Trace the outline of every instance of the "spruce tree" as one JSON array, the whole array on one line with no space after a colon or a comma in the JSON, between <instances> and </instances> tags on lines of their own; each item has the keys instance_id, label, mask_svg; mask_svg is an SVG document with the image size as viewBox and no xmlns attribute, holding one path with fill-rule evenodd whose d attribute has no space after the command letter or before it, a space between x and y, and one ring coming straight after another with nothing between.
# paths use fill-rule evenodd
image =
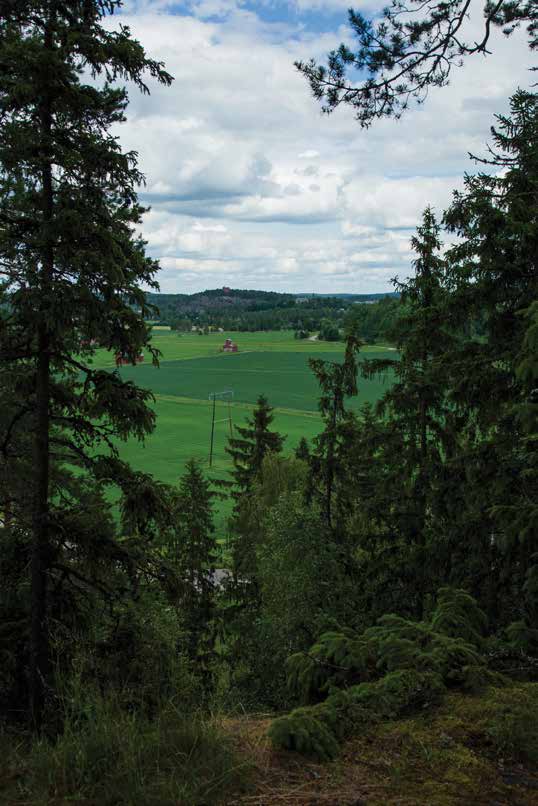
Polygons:
<instances>
[{"instance_id":1,"label":"spruce tree","mask_svg":"<svg viewBox=\"0 0 538 806\"><path fill-rule=\"evenodd\" d=\"M174 522L171 540L167 542L166 553L182 583L183 594L180 598L180 605L187 632L188 654L191 659L197 661L204 635L207 639L208 629L214 611L214 576L217 551L217 545L214 533L212 502L214 495L210 489L210 485L196 461L192 459L187 462L184 473L180 480L179 490L175 499L173 514Z\"/></svg>"},{"instance_id":2,"label":"spruce tree","mask_svg":"<svg viewBox=\"0 0 538 806\"><path fill-rule=\"evenodd\" d=\"M535 606L537 474L536 470L535 361L538 235L535 190L538 167L538 107L536 94L517 92L511 102L511 115L499 118L486 161L488 171L468 176L445 216L445 225L460 238L441 260L438 253L439 228L429 213L414 240L416 276L400 286L403 312L395 336L401 360L365 362L366 373L392 370L396 380L377 406L377 417L361 421L347 476L359 499L362 478L365 474L370 492L358 503L353 522L358 545L365 551L365 586L371 597L367 610L382 605L420 616L434 588L445 583L467 587L497 626L528 618Z\"/></svg>"},{"instance_id":3,"label":"spruce tree","mask_svg":"<svg viewBox=\"0 0 538 806\"><path fill-rule=\"evenodd\" d=\"M452 473L465 479L465 492L451 503L448 535L452 549L452 573L470 581L472 592L485 602L492 617L504 622L522 609L524 598L521 594L536 551L537 530L536 517L537 480L535 455L534 388L536 365L532 348L535 331L534 307L538 296L538 207L535 196L538 177L538 94L519 91L511 98L509 115L498 116L486 158L475 158L487 170L466 177L463 192L456 193L444 220L449 230L460 237L447 255L451 293L447 314L451 327L466 335L444 358L444 371L449 380L451 404L461 419L464 440L451 462ZM481 322L481 338L473 337L473 323Z\"/></svg>"},{"instance_id":4,"label":"spruce tree","mask_svg":"<svg viewBox=\"0 0 538 806\"><path fill-rule=\"evenodd\" d=\"M301 438L295 450L295 458L308 462L310 458L310 449L308 443L305 437L301 437Z\"/></svg>"},{"instance_id":5,"label":"spruce tree","mask_svg":"<svg viewBox=\"0 0 538 806\"><path fill-rule=\"evenodd\" d=\"M247 419L247 426L235 426L240 437L231 437L226 450L233 460L232 481L224 483L231 489L231 495L235 500L232 517L229 522L229 527L232 537L232 563L236 579L240 578L238 598L252 602L257 600L257 574L256 547L259 536L259 524L252 515L251 496L254 484L261 470L264 458L270 453L280 453L284 440L283 436L269 429L274 419L273 410L265 396L260 395L251 417Z\"/></svg>"},{"instance_id":6,"label":"spruce tree","mask_svg":"<svg viewBox=\"0 0 538 806\"><path fill-rule=\"evenodd\" d=\"M379 402L377 410L384 427L381 451L385 468L383 483L388 495L384 511L397 512L396 527L406 549L402 563L408 563L410 577L415 579L418 615L421 615L425 591L428 534L431 526L432 491L439 473L439 465L454 435L448 425L449 413L446 401L446 385L441 372L442 358L455 339L444 321L446 291L445 266L441 256L440 227L432 210L428 207L423 214L423 220L410 244L417 256L413 262L415 274L404 283L395 283L401 295L401 313L392 335L399 352L398 359L372 360L364 363L363 368L366 375L389 372L395 380Z\"/></svg>"},{"instance_id":7,"label":"spruce tree","mask_svg":"<svg viewBox=\"0 0 538 806\"><path fill-rule=\"evenodd\" d=\"M231 456L234 467L232 475L235 488L231 494L237 501L250 490L255 477L262 465L263 460L267 453L272 451L277 453L281 451L284 439L280 434L269 430L270 426L274 419L273 410L264 395L260 395L251 418L247 418L247 426L235 426L235 428L240 437L230 437L226 451Z\"/></svg>"},{"instance_id":8,"label":"spruce tree","mask_svg":"<svg viewBox=\"0 0 538 806\"><path fill-rule=\"evenodd\" d=\"M153 427L153 415L147 404L150 395L116 374L92 369L93 340L134 360L144 346L153 353L144 319L149 312L140 284L155 288L156 263L144 254L144 243L135 233L143 212L135 192L142 181L134 152L123 153L110 128L123 121L128 98L126 88L113 86L120 79L147 93L144 73L167 85L172 80L160 63L150 60L124 24L115 31L107 30L103 20L121 5L117 0L13 0L0 6L0 223L1 304L10 312L1 321L0 359L3 377L25 371L29 398L15 407L3 439L9 441L21 427L27 430L32 451L31 496L32 519L26 526L32 531L29 702L34 724L40 726L49 666L48 625L48 593L61 526L57 505L62 493L53 472L53 463L76 464L103 476L106 472L99 460L99 447L109 450L112 437L142 436Z\"/></svg>"},{"instance_id":9,"label":"spruce tree","mask_svg":"<svg viewBox=\"0 0 538 806\"><path fill-rule=\"evenodd\" d=\"M397 357L363 361L360 368L364 376L380 375L389 381L387 390L374 409L366 405L357 420L349 423L343 436L339 470L343 481L339 484L340 520L344 522L350 544L358 548L364 581L361 586L365 609L374 615L394 607L411 615L421 615L428 590L435 584L444 555L443 544L434 525L432 508L442 474L443 461L453 436L453 428L449 427L446 385L439 363L454 338L443 322L446 292L445 267L440 255L440 228L432 211L428 208L411 244L416 254L414 276L396 286L400 292L399 314L391 330L391 338L398 348Z\"/></svg>"},{"instance_id":10,"label":"spruce tree","mask_svg":"<svg viewBox=\"0 0 538 806\"><path fill-rule=\"evenodd\" d=\"M335 523L334 511L335 495L337 491L337 483L345 464L343 456L348 444L348 429L353 427L353 418L345 408L346 397L357 395L357 373L358 369L356 357L360 349L360 341L354 332L350 332L346 339L346 348L343 362L331 362L320 359L309 359L309 364L320 385L320 396L318 404L324 424L324 430L314 439L314 447L310 460L310 494L318 497L325 521L329 530L335 529L338 540L342 539L342 523L339 517ZM337 498L337 515L339 509Z\"/></svg>"}]
</instances>

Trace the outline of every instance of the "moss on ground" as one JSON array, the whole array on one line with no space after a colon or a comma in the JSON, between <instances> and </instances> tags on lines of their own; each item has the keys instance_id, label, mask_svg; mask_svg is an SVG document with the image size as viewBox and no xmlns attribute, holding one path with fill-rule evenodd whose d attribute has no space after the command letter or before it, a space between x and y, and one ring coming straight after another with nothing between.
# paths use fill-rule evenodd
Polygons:
<instances>
[{"instance_id":1,"label":"moss on ground","mask_svg":"<svg viewBox=\"0 0 538 806\"><path fill-rule=\"evenodd\" d=\"M348 744L345 750L345 761L354 752L364 760L384 764L388 776L381 803L403 797L403 802L445 805L459 803L486 804L538 804L538 758L535 753L538 733L538 684L522 684L503 688L491 688L483 695L448 694L440 708L416 717L377 725L366 735Z\"/></svg>"},{"instance_id":2,"label":"moss on ground","mask_svg":"<svg viewBox=\"0 0 538 806\"><path fill-rule=\"evenodd\" d=\"M536 752L538 737L538 683L522 683L500 687L491 687L481 694L448 693L438 707L425 710L418 715L370 725L344 744L338 761L325 764L315 763L295 753L272 750L265 735L270 720L247 718L233 721L227 728L236 735L239 748L256 766L255 789L247 795L234 797L228 802L253 806L265 804L344 806L376 806L392 804L400 806L505 806L538 806L538 759Z\"/></svg>"}]
</instances>

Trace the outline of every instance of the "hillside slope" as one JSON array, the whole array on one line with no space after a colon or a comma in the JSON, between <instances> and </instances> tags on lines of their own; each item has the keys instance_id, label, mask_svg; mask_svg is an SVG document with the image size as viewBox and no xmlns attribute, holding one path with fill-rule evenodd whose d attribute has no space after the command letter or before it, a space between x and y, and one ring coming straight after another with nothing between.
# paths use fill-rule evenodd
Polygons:
<instances>
[{"instance_id":1,"label":"hillside slope","mask_svg":"<svg viewBox=\"0 0 538 806\"><path fill-rule=\"evenodd\" d=\"M449 694L439 708L417 716L378 724L346 743L339 759L329 764L315 763L298 754L274 751L268 742L267 731L272 719L267 715L239 717L225 721L226 732L232 735L240 753L254 764L253 789L246 794L238 794L226 803L250 806L382 806L390 804L401 806L535 806L538 802L538 737L535 714L525 713L525 704L529 696L534 700L538 694L538 684L523 684L505 688L493 688L484 696Z\"/></svg>"}]
</instances>

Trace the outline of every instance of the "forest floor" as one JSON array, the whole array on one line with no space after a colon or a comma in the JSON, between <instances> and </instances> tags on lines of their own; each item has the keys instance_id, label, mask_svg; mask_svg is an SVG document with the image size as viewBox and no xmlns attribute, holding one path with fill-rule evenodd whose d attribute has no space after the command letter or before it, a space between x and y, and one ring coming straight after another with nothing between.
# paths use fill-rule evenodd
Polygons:
<instances>
[{"instance_id":1,"label":"forest floor","mask_svg":"<svg viewBox=\"0 0 538 806\"><path fill-rule=\"evenodd\" d=\"M298 754L272 748L267 733L275 714L218 715L205 721L188 718L175 708L162 713L157 721L138 720L117 711L97 708L83 729L69 725L54 743L44 738L30 745L21 733L0 734L0 806L234 806L538 806L538 683L516 683L492 687L478 695L449 692L439 706L426 708L414 716L362 726L362 731L343 745L338 760L319 764Z\"/></svg>"},{"instance_id":2,"label":"forest floor","mask_svg":"<svg viewBox=\"0 0 538 806\"><path fill-rule=\"evenodd\" d=\"M490 700L458 694L448 696L442 706L435 711L370 727L344 745L339 760L326 764L315 763L297 754L272 749L266 734L272 719L266 715L241 717L227 720L223 727L233 738L240 753L250 760L253 766L248 794L238 794L225 802L243 806L430 806L538 806L538 765L515 760L510 745L518 741L507 728L505 747L507 753L502 753L488 734L488 713L493 713ZM499 713L510 714L510 700L504 701L496 702L497 730Z\"/></svg>"}]
</instances>

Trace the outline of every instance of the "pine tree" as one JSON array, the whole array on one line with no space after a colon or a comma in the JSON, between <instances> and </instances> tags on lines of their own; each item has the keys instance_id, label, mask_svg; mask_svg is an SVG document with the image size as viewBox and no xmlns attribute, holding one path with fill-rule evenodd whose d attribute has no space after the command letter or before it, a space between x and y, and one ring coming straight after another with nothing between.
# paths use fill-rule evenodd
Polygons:
<instances>
[{"instance_id":1,"label":"pine tree","mask_svg":"<svg viewBox=\"0 0 538 806\"><path fill-rule=\"evenodd\" d=\"M356 42L354 50L347 42L330 52L326 66L317 64L313 58L307 62L296 62L295 66L306 77L315 98L324 102L323 111L329 113L342 104L349 105L354 111L361 126L368 127L376 120L388 117L399 118L414 100L418 105L425 101L431 86L447 86L453 69L462 65L465 59L490 54L490 38L494 27L501 27L505 35L509 35L526 23L529 47L534 51L538 46L538 10L535 0L498 0L494 3L482 0L436 0L425 5L419 0L404 5L398 0L391 0L379 15L368 18L360 10L348 9L348 20L351 36ZM481 35L476 40L473 25L469 25L469 8L481 5L483 27Z\"/></svg>"},{"instance_id":2,"label":"pine tree","mask_svg":"<svg viewBox=\"0 0 538 806\"><path fill-rule=\"evenodd\" d=\"M134 361L143 346L153 353L144 319L149 312L140 284L155 287L156 263L145 256L143 241L134 233L144 211L137 201L136 189L142 180L134 152L124 154L108 129L124 120L128 91L112 86L118 78L148 92L143 80L145 72L166 85L172 80L159 63L149 59L125 26L109 32L102 21L121 5L116 1L15 0L0 7L0 194L2 301L10 313L2 320L0 350L2 373L14 374L20 367L27 371L29 398L15 410L5 433L8 441L16 434L13 423L28 430L32 447L32 493L31 610L29 696L32 719L40 727L49 662L48 631L48 587L54 570L55 544L61 529L55 501L61 496L53 475L53 462L77 464L97 473L99 447L111 448L111 437L142 436L152 428L154 416L146 404L150 396L116 374L91 368L92 340Z\"/></svg>"}]
</instances>

